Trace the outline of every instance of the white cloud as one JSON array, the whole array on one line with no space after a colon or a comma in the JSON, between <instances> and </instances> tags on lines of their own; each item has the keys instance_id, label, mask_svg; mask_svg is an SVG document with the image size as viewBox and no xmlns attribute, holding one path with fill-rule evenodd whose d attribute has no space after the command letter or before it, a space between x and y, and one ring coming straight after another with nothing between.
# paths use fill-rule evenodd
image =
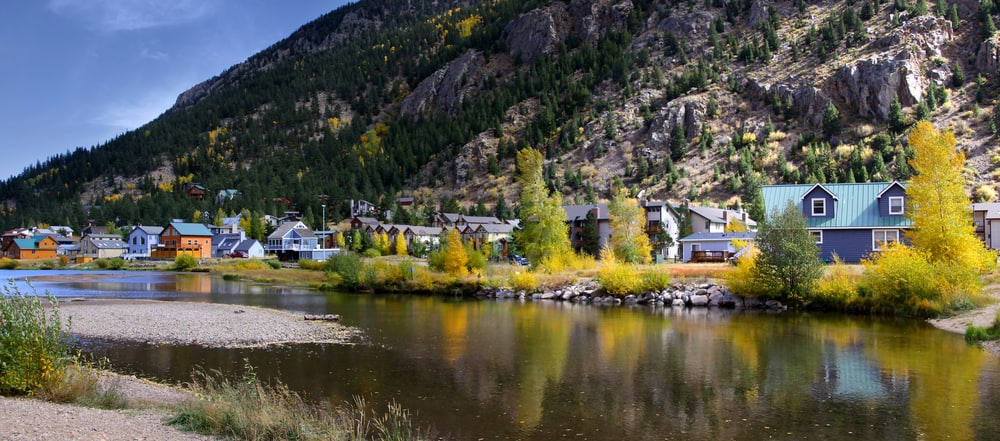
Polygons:
<instances>
[{"instance_id":1,"label":"white cloud","mask_svg":"<svg viewBox=\"0 0 1000 441\"><path fill-rule=\"evenodd\" d=\"M56 14L68 16L85 21L89 27L107 31L137 30L179 24L197 20L211 13L219 2L210 0L49 0L47 7Z\"/></svg>"},{"instance_id":2,"label":"white cloud","mask_svg":"<svg viewBox=\"0 0 1000 441\"><path fill-rule=\"evenodd\" d=\"M168 54L164 52L147 48L142 48L139 55L143 58L157 61L164 60L169 58Z\"/></svg>"},{"instance_id":3,"label":"white cloud","mask_svg":"<svg viewBox=\"0 0 1000 441\"><path fill-rule=\"evenodd\" d=\"M143 94L137 94L127 98L108 102L105 108L90 120L92 124L115 128L119 132L135 129L153 120L173 105L181 88L174 90L165 90L149 91Z\"/></svg>"}]
</instances>

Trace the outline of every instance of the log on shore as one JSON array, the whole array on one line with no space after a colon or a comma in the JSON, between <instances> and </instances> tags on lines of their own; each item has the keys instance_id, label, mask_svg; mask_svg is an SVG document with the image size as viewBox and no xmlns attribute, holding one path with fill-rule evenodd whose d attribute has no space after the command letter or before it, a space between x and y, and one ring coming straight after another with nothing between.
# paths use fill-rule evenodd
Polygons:
<instances>
[{"instance_id":1,"label":"log on shore","mask_svg":"<svg viewBox=\"0 0 1000 441\"><path fill-rule=\"evenodd\" d=\"M306 314L304 316L304 320L327 321L339 321L341 317L339 314L326 314L318 315Z\"/></svg>"}]
</instances>

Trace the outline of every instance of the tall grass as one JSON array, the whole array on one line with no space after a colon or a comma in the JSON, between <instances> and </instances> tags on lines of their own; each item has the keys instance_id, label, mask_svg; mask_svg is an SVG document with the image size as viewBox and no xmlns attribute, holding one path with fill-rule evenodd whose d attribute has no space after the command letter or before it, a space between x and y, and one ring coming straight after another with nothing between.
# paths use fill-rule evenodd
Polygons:
<instances>
[{"instance_id":1,"label":"tall grass","mask_svg":"<svg viewBox=\"0 0 1000 441\"><path fill-rule=\"evenodd\" d=\"M998 310L994 324L990 327L979 327L971 325L968 326L966 332L965 337L967 341L972 342L1000 339L1000 310Z\"/></svg>"},{"instance_id":2,"label":"tall grass","mask_svg":"<svg viewBox=\"0 0 1000 441\"><path fill-rule=\"evenodd\" d=\"M197 373L191 387L197 397L181 405L178 415L170 420L171 424L201 433L252 441L281 440L393 440L414 440L427 439L425 435L413 427L409 413L396 404L391 404L385 414L379 416L369 410L363 399L356 398L353 404L336 409L327 406L308 403L298 394L279 382L272 385L266 384L258 378L252 366L246 365L244 375L236 381L227 380L219 371Z\"/></svg>"},{"instance_id":3,"label":"tall grass","mask_svg":"<svg viewBox=\"0 0 1000 441\"><path fill-rule=\"evenodd\" d=\"M3 288L3 294L0 300L0 395L23 395L32 394L43 386L61 381L72 358L71 345L63 336L61 319L56 298L50 294L46 295L50 307L46 308L40 296L23 294L13 281L9 281Z\"/></svg>"}]
</instances>

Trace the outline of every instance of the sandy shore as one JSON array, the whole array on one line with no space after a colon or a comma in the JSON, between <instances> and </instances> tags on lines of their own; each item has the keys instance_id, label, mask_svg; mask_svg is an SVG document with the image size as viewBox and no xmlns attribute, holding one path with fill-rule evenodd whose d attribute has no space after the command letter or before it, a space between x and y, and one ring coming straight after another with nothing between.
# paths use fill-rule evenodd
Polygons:
<instances>
[{"instance_id":1,"label":"sandy shore","mask_svg":"<svg viewBox=\"0 0 1000 441\"><path fill-rule=\"evenodd\" d=\"M938 328L947 331L964 335L969 325L980 327L989 327L993 325L997 317L998 310L1000 310L1000 303L994 303L983 308L970 311L951 317L927 320L929 323ZM992 353L1000 356L1000 341L981 342L981 346ZM994 286L989 286L986 291L991 296L1000 300L1000 287Z\"/></svg>"},{"instance_id":2,"label":"sandy shore","mask_svg":"<svg viewBox=\"0 0 1000 441\"><path fill-rule=\"evenodd\" d=\"M61 302L58 307L65 323L71 318L70 333L77 336L158 344L185 345L191 344L213 347L255 347L271 345L299 343L326 343L349 344L359 335L358 330L332 322L305 321L302 316L280 311L245 306L202 303L126 300L83 300Z\"/></svg>"}]
</instances>

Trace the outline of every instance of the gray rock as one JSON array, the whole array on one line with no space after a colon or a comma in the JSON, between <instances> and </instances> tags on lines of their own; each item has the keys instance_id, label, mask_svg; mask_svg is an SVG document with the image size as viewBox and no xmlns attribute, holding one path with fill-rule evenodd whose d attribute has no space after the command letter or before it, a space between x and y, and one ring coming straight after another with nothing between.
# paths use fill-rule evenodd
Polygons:
<instances>
[{"instance_id":1,"label":"gray rock","mask_svg":"<svg viewBox=\"0 0 1000 441\"><path fill-rule=\"evenodd\" d=\"M685 304L684 300L680 299L675 299L671 301L671 306L676 307L681 307L685 306Z\"/></svg>"},{"instance_id":2,"label":"gray rock","mask_svg":"<svg viewBox=\"0 0 1000 441\"><path fill-rule=\"evenodd\" d=\"M414 90L401 103L400 110L401 114L417 119L421 115L438 112L443 112L453 115L466 98L481 88L485 77L483 70L485 65L482 55L477 51L469 50L434 73L420 82Z\"/></svg>"},{"instance_id":3,"label":"gray rock","mask_svg":"<svg viewBox=\"0 0 1000 441\"><path fill-rule=\"evenodd\" d=\"M695 295L690 297L690 302L691 306L707 306L709 302L708 296L704 295Z\"/></svg>"},{"instance_id":4,"label":"gray rock","mask_svg":"<svg viewBox=\"0 0 1000 441\"><path fill-rule=\"evenodd\" d=\"M571 27L571 22L567 6L561 2L555 2L550 7L539 8L520 15L505 27L506 41L509 55L516 58L520 57L524 63L531 63L543 56L552 54L556 51L559 44L566 38Z\"/></svg>"}]
</instances>

